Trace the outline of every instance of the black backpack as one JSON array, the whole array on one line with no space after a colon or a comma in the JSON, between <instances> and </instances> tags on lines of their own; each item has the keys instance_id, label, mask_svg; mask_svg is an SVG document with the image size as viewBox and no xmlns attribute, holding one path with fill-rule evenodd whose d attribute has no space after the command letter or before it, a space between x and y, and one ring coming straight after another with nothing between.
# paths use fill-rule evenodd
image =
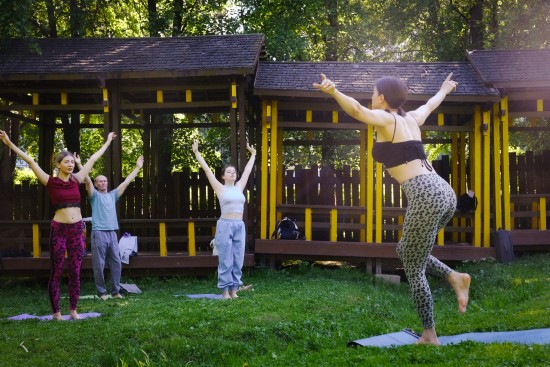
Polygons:
<instances>
[{"instance_id":1,"label":"black backpack","mask_svg":"<svg viewBox=\"0 0 550 367\"><path fill-rule=\"evenodd\" d=\"M476 210L478 202L477 198L475 195L472 197L466 193L462 195L457 199L457 204L456 208L460 211L464 212L468 212Z\"/></svg>"},{"instance_id":2,"label":"black backpack","mask_svg":"<svg viewBox=\"0 0 550 367\"><path fill-rule=\"evenodd\" d=\"M294 221L287 217L285 217L280 221L278 222L276 228L271 237L272 238L292 240L303 239L303 237L300 232L298 227Z\"/></svg>"}]
</instances>

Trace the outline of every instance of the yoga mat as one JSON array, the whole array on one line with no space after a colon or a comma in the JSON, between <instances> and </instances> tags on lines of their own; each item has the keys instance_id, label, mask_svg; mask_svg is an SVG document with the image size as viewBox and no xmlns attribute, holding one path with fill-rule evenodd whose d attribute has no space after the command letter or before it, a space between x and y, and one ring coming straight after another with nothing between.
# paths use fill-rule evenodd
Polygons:
<instances>
[{"instance_id":1,"label":"yoga mat","mask_svg":"<svg viewBox=\"0 0 550 367\"><path fill-rule=\"evenodd\" d=\"M8 320L12 320L17 321L31 319L48 320L52 320L53 316L52 315L42 316L38 316L27 314L20 314L22 315L12 316L14 317L9 317ZM90 313L83 313L79 314L81 320L82 319L91 318L95 318L101 316L101 313L92 312ZM69 315L63 315L63 319L65 320L69 320Z\"/></svg>"},{"instance_id":2,"label":"yoga mat","mask_svg":"<svg viewBox=\"0 0 550 367\"><path fill-rule=\"evenodd\" d=\"M126 284L122 283L120 284L121 290L123 290L127 293L132 293L139 294L143 292L134 284Z\"/></svg>"},{"instance_id":3,"label":"yoga mat","mask_svg":"<svg viewBox=\"0 0 550 367\"><path fill-rule=\"evenodd\" d=\"M419 337L418 335L409 329L405 329L405 330L398 332L391 333L367 338L351 341L346 345L351 346L364 346L383 347L398 346L410 344L414 344Z\"/></svg>"},{"instance_id":4,"label":"yoga mat","mask_svg":"<svg viewBox=\"0 0 550 367\"><path fill-rule=\"evenodd\" d=\"M223 296L220 294L188 294L184 296L186 296L189 298L198 299L198 298L217 299L223 299ZM176 296L180 296L182 295L178 295Z\"/></svg>"},{"instance_id":5,"label":"yoga mat","mask_svg":"<svg viewBox=\"0 0 550 367\"><path fill-rule=\"evenodd\" d=\"M497 332L479 332L467 333L451 336L440 336L438 337L442 345L457 344L464 341L470 341L484 343L502 343L537 344L550 344L550 328L545 329L536 329L515 331ZM414 344L419 337L418 335L410 330L407 329L402 331L393 333L370 337L349 342L347 346L364 346L385 347L398 346L410 344Z\"/></svg>"},{"instance_id":6,"label":"yoga mat","mask_svg":"<svg viewBox=\"0 0 550 367\"><path fill-rule=\"evenodd\" d=\"M468 340L483 343L507 343L505 342L523 344L550 344L550 328L546 328L544 329L538 329L514 331L496 332L483 332L467 333L451 336L441 336L439 339L442 345L455 344Z\"/></svg>"}]
</instances>

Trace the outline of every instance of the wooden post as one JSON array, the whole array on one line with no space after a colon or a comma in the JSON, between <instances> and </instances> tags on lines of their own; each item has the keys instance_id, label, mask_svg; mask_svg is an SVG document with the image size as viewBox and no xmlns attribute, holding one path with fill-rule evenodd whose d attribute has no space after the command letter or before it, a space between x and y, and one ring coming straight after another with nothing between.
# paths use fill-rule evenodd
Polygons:
<instances>
[{"instance_id":1,"label":"wooden post","mask_svg":"<svg viewBox=\"0 0 550 367\"><path fill-rule=\"evenodd\" d=\"M166 225L164 222L160 222L159 225L159 231L160 251L160 256L167 256L167 246L166 229Z\"/></svg>"},{"instance_id":2,"label":"wooden post","mask_svg":"<svg viewBox=\"0 0 550 367\"><path fill-rule=\"evenodd\" d=\"M195 228L195 224L193 221L189 221L191 222L188 222L188 250L189 256L196 256L196 247Z\"/></svg>"},{"instance_id":3,"label":"wooden post","mask_svg":"<svg viewBox=\"0 0 550 367\"><path fill-rule=\"evenodd\" d=\"M335 242L337 241L337 228L338 230L337 218L338 216L337 209L330 209L330 241Z\"/></svg>"},{"instance_id":4,"label":"wooden post","mask_svg":"<svg viewBox=\"0 0 550 367\"><path fill-rule=\"evenodd\" d=\"M33 225L32 223L33 241L33 258L40 258L41 256L40 235L39 225L35 222Z\"/></svg>"},{"instance_id":5,"label":"wooden post","mask_svg":"<svg viewBox=\"0 0 550 367\"><path fill-rule=\"evenodd\" d=\"M269 235L267 231L268 217L268 190L270 182L268 180L268 168L269 170L268 161L268 129L271 127L267 120L267 112L268 105L266 101L262 101L262 115L261 138L261 179L260 218L261 218L260 225L260 239L267 239Z\"/></svg>"},{"instance_id":6,"label":"wooden post","mask_svg":"<svg viewBox=\"0 0 550 367\"><path fill-rule=\"evenodd\" d=\"M312 209L310 208L306 208L305 211L305 221L304 225L305 227L305 234L306 240L312 240Z\"/></svg>"}]
</instances>

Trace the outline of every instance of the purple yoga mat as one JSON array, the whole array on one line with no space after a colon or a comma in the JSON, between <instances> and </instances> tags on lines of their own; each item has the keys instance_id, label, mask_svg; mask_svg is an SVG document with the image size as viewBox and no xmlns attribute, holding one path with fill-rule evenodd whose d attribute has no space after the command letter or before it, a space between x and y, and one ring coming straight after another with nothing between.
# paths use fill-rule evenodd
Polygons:
<instances>
[{"instance_id":1,"label":"purple yoga mat","mask_svg":"<svg viewBox=\"0 0 550 367\"><path fill-rule=\"evenodd\" d=\"M29 319L50 320L54 319L52 315L42 316L38 316L27 314L20 314L20 315L9 317L8 320L12 320L17 321ZM91 318L95 318L101 316L101 313L92 312L90 313L83 313L79 314L81 320L82 319ZM63 318L65 320L69 320L69 315L64 315Z\"/></svg>"}]
</instances>

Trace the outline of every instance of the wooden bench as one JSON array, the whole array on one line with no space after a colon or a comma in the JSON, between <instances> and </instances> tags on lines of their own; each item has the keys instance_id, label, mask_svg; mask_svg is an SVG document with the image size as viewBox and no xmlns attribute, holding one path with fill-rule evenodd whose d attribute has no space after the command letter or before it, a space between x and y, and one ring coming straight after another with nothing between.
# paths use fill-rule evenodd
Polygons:
<instances>
[{"instance_id":1,"label":"wooden bench","mask_svg":"<svg viewBox=\"0 0 550 367\"><path fill-rule=\"evenodd\" d=\"M550 251L550 230L510 230L510 235L513 247L515 252L542 251Z\"/></svg>"},{"instance_id":2,"label":"wooden bench","mask_svg":"<svg viewBox=\"0 0 550 367\"><path fill-rule=\"evenodd\" d=\"M371 272L374 265L374 272L380 273L383 259L390 260L399 260L396 251L397 243L379 243L351 242L337 241L339 242L322 241L265 239L255 239L255 253L274 266L276 260L292 259L299 260L328 260L358 262L364 262L367 266L367 271ZM435 246L431 254L443 261L454 261L477 260L496 256L494 247L475 247L468 244L448 244L443 246Z\"/></svg>"},{"instance_id":3,"label":"wooden bench","mask_svg":"<svg viewBox=\"0 0 550 367\"><path fill-rule=\"evenodd\" d=\"M167 256L160 256L154 253L138 253L138 255L130 258L129 264L122 264L122 272L123 276L157 276L180 275L186 273L195 275L212 274L216 271L218 264L218 257L211 254L211 252L202 252L195 255L197 256L190 256L184 253L168 253ZM43 254L40 258L26 257L0 258L0 274L8 276L21 276L48 277L50 270L50 259L47 254ZM92 266L92 258L89 252L83 261L81 271L82 277L93 277ZM244 267L255 267L255 258L253 253L246 253L244 261ZM67 263L64 268L67 269Z\"/></svg>"}]
</instances>

